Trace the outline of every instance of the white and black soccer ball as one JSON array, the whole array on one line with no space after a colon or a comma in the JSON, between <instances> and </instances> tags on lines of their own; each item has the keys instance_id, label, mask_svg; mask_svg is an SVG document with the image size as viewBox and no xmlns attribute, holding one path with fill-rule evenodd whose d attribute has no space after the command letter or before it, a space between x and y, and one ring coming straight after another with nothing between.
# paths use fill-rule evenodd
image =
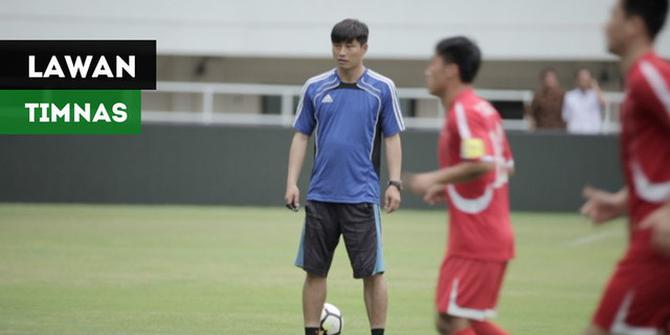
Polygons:
<instances>
[{"instance_id":1,"label":"white and black soccer ball","mask_svg":"<svg viewBox=\"0 0 670 335\"><path fill-rule=\"evenodd\" d=\"M343 327L343 320L342 315L339 309L333 305L325 302L321 315L321 328L324 332L324 335L340 335L342 331Z\"/></svg>"}]
</instances>

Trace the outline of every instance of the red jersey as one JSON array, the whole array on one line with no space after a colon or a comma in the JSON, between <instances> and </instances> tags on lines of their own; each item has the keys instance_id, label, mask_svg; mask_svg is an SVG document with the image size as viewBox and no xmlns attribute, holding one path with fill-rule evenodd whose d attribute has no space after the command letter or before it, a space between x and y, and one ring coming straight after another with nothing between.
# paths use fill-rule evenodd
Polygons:
<instances>
[{"instance_id":1,"label":"red jersey","mask_svg":"<svg viewBox=\"0 0 670 335\"><path fill-rule=\"evenodd\" d=\"M626 96L622 105L621 120L622 125L621 146L621 156L626 184L629 196L630 232L630 246L625 259L654 259L659 257L653 250L650 243L651 231L638 229L638 224L649 214L670 200L670 65L653 53L648 53L635 62L629 70L626 80Z\"/></svg>"},{"instance_id":2,"label":"red jersey","mask_svg":"<svg viewBox=\"0 0 670 335\"><path fill-rule=\"evenodd\" d=\"M449 211L449 237L447 255L491 261L506 261L514 257L514 238L509 215L508 172L513 163L512 155L499 114L491 104L477 96L471 88L459 93L450 107L439 139L438 158L441 168L453 166L465 161L489 161L495 163L496 169L474 180L446 186L446 200Z\"/></svg>"}]
</instances>

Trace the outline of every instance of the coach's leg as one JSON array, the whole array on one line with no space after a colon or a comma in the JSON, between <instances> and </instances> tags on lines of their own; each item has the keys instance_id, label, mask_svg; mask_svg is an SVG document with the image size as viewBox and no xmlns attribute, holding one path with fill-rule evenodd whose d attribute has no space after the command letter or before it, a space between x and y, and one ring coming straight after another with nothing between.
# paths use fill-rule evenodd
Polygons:
<instances>
[{"instance_id":1,"label":"coach's leg","mask_svg":"<svg viewBox=\"0 0 670 335\"><path fill-rule=\"evenodd\" d=\"M327 281L326 277L322 277L307 273L303 288L303 312L305 328L320 328L320 318L322 309L325 302L327 291Z\"/></svg>"},{"instance_id":2,"label":"coach's leg","mask_svg":"<svg viewBox=\"0 0 670 335\"><path fill-rule=\"evenodd\" d=\"M330 268L334 253L340 238L340 232L332 205L308 200L305 206L306 218L305 227L298 254L295 264L305 270L307 273L303 287L303 314L306 334L317 334L320 327L320 316L326 297L327 274Z\"/></svg>"},{"instance_id":3,"label":"coach's leg","mask_svg":"<svg viewBox=\"0 0 670 335\"><path fill-rule=\"evenodd\" d=\"M384 329L386 321L387 313L388 298L387 285L383 274L377 274L363 279L364 285L364 298L371 329Z\"/></svg>"},{"instance_id":4,"label":"coach's leg","mask_svg":"<svg viewBox=\"0 0 670 335\"><path fill-rule=\"evenodd\" d=\"M386 320L388 298L386 282L384 276L384 267L381 225L378 205L369 203L343 205L339 207L339 216L342 233L353 271L354 278L364 280L364 298L372 335L383 334Z\"/></svg>"}]
</instances>

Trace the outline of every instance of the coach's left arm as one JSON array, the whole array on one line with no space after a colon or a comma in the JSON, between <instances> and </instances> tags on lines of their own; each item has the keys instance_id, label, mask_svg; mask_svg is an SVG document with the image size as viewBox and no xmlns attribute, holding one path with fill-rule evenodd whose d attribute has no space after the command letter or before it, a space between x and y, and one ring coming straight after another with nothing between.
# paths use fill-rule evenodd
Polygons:
<instances>
[{"instance_id":1,"label":"coach's left arm","mask_svg":"<svg viewBox=\"0 0 670 335\"><path fill-rule=\"evenodd\" d=\"M402 156L402 151L400 135L399 133L385 138L385 146L387 161L389 181L401 181ZM393 212L399 208L401 201L400 189L394 185L389 185L386 190L384 196L384 208L387 213Z\"/></svg>"}]
</instances>

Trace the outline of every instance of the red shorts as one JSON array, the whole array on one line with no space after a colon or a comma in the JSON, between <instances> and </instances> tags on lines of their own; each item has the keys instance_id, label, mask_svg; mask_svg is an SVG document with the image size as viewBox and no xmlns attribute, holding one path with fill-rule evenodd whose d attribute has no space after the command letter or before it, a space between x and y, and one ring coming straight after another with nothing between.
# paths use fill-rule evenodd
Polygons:
<instances>
[{"instance_id":1,"label":"red shorts","mask_svg":"<svg viewBox=\"0 0 670 335\"><path fill-rule=\"evenodd\" d=\"M660 334L670 334L670 273L670 262L661 263L655 262L637 262L624 260L618 264L616 269L608 284L598 308L593 319L594 324L609 332L619 334Z\"/></svg>"},{"instance_id":2,"label":"red shorts","mask_svg":"<svg viewBox=\"0 0 670 335\"><path fill-rule=\"evenodd\" d=\"M486 261L449 256L443 261L438 281L436 299L436 305L438 313L480 321L496 316L495 308L508 262L492 261Z\"/></svg>"}]
</instances>

